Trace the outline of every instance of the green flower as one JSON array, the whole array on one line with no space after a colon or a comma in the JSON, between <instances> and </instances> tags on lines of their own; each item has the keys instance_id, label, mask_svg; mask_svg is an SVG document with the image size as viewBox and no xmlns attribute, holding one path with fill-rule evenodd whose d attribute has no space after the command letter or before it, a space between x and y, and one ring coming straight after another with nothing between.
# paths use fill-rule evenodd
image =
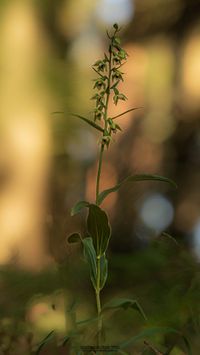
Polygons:
<instances>
[{"instance_id":1,"label":"green flower","mask_svg":"<svg viewBox=\"0 0 200 355\"><path fill-rule=\"evenodd\" d=\"M101 77L100 79L95 80L95 84L93 88L98 88L96 89L100 90L103 88L104 90L106 86L104 81Z\"/></svg>"},{"instance_id":2,"label":"green flower","mask_svg":"<svg viewBox=\"0 0 200 355\"><path fill-rule=\"evenodd\" d=\"M119 80L123 81L123 75L122 77L123 73L122 72L115 68L113 68L112 80L114 81L115 80Z\"/></svg>"},{"instance_id":3,"label":"green flower","mask_svg":"<svg viewBox=\"0 0 200 355\"><path fill-rule=\"evenodd\" d=\"M99 60L96 62L94 62L96 63L92 66L97 67L97 71L102 72L105 70L107 70L107 66L105 58L104 60Z\"/></svg>"}]
</instances>

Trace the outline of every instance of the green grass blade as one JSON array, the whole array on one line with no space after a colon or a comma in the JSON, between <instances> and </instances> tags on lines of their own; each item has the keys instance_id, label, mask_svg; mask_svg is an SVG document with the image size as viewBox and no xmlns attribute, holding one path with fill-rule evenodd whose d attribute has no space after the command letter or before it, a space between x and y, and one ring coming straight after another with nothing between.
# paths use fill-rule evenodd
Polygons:
<instances>
[{"instance_id":1,"label":"green grass blade","mask_svg":"<svg viewBox=\"0 0 200 355\"><path fill-rule=\"evenodd\" d=\"M37 349L35 354L38 355L39 355L41 351L46 344L53 339L54 335L54 332L56 331L52 330L40 343Z\"/></svg>"}]
</instances>

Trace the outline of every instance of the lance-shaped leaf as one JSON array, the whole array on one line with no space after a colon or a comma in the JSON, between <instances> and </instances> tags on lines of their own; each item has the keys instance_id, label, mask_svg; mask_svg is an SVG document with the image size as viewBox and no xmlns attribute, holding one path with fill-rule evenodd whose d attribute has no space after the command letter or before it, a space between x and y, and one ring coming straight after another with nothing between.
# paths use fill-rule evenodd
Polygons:
<instances>
[{"instance_id":1,"label":"lance-shaped leaf","mask_svg":"<svg viewBox=\"0 0 200 355\"><path fill-rule=\"evenodd\" d=\"M116 298L118 299L114 299L107 303L102 307L102 313L106 311L107 310L119 310L120 308L125 310L129 308L131 308L139 312L146 321L147 319L147 318L142 308L137 301L137 300L128 299L124 298Z\"/></svg>"},{"instance_id":2,"label":"lance-shaped leaf","mask_svg":"<svg viewBox=\"0 0 200 355\"><path fill-rule=\"evenodd\" d=\"M81 241L81 237L79 233L74 233L70 235L67 240L69 241L67 242L71 244L72 243L76 243Z\"/></svg>"},{"instance_id":3,"label":"lance-shaped leaf","mask_svg":"<svg viewBox=\"0 0 200 355\"><path fill-rule=\"evenodd\" d=\"M159 181L164 182L170 184L173 188L177 188L177 187L176 183L172 180L168 178L161 176L157 175L145 174L139 174L137 175L129 176L113 187L105 190L100 193L97 201L98 205L100 205L103 201L110 193L118 191L123 184L129 182L148 181Z\"/></svg>"},{"instance_id":4,"label":"lance-shaped leaf","mask_svg":"<svg viewBox=\"0 0 200 355\"><path fill-rule=\"evenodd\" d=\"M100 126L98 125L94 122L90 120L83 116L81 116L77 114L71 114L74 116L81 119L82 120L87 123L94 128L101 132L104 132L104 129Z\"/></svg>"},{"instance_id":5,"label":"lance-shaped leaf","mask_svg":"<svg viewBox=\"0 0 200 355\"><path fill-rule=\"evenodd\" d=\"M107 259L105 255L104 255L100 257L100 290L102 290L105 285L107 279L108 271L108 263Z\"/></svg>"},{"instance_id":6,"label":"lance-shaped leaf","mask_svg":"<svg viewBox=\"0 0 200 355\"><path fill-rule=\"evenodd\" d=\"M92 238L88 237L82 240L83 246L83 250L85 259L87 262L89 266L90 272L90 277L93 285L96 290L97 280L97 273L96 256L97 258L96 252L94 248L93 242Z\"/></svg>"},{"instance_id":7,"label":"lance-shaped leaf","mask_svg":"<svg viewBox=\"0 0 200 355\"><path fill-rule=\"evenodd\" d=\"M89 234L93 240L94 246L97 256L103 256L107 248L109 241L111 233L111 228L109 224L107 214L98 206L90 203L89 208L89 212L87 220L87 227Z\"/></svg>"},{"instance_id":8,"label":"lance-shaped leaf","mask_svg":"<svg viewBox=\"0 0 200 355\"><path fill-rule=\"evenodd\" d=\"M77 202L73 208L71 210L71 216L73 216L79 213L83 208L88 207L89 207L90 204L86 201L81 201Z\"/></svg>"},{"instance_id":9,"label":"lance-shaped leaf","mask_svg":"<svg viewBox=\"0 0 200 355\"><path fill-rule=\"evenodd\" d=\"M142 109L142 107L135 107L137 108L132 108L121 113L111 118L113 119L113 120L126 114L135 110Z\"/></svg>"}]
</instances>

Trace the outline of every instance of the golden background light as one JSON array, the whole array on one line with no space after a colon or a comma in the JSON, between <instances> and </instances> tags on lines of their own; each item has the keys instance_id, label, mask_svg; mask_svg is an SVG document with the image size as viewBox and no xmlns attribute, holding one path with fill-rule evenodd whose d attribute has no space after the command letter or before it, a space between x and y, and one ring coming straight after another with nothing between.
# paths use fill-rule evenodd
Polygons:
<instances>
[{"instance_id":1,"label":"golden background light","mask_svg":"<svg viewBox=\"0 0 200 355\"><path fill-rule=\"evenodd\" d=\"M44 220L46 199L45 194L46 177L49 168L50 136L48 121L48 105L43 80L39 74L46 55L43 34L34 9L30 2L15 1L8 4L5 8L1 18L0 33L1 38L0 71L1 78L0 89L0 113L3 138L1 142L1 157L2 169L8 170L10 176L8 182L3 191L0 201L0 262L4 263L9 261L13 253L17 255L21 264L30 267L37 267L46 262L44 256Z\"/></svg>"}]
</instances>

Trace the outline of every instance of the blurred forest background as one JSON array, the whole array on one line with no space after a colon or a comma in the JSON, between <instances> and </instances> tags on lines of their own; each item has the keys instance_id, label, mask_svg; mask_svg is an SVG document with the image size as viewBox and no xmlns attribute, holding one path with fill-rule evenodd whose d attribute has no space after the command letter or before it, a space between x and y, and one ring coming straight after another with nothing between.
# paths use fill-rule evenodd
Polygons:
<instances>
[{"instance_id":1,"label":"blurred forest background","mask_svg":"<svg viewBox=\"0 0 200 355\"><path fill-rule=\"evenodd\" d=\"M91 101L94 73L90 67L96 60L101 58L107 47L106 31L117 21L121 27L122 45L129 54L128 61L122 70L126 73L122 91L129 99L116 107L110 106L110 114L114 115L133 107L143 107L118 119L124 131L116 136L116 140L105 155L101 188L110 187L127 175L143 172L164 175L175 180L178 185L177 192L162 183L138 183L133 186L128 184L116 194L111 194L103 206L111 217L113 233L110 254L108 285L102 296L105 301L114 295L138 299L149 319L146 325L134 312L126 311L125 317L119 314L111 319L109 341L115 345L116 341L137 334L138 330L151 326L171 326L183 332L190 340L194 354L198 355L200 351L200 268L200 68L200 0L0 0L0 123L1 127L0 156L0 354L28 354L32 346L53 329L64 335L71 326L71 321L66 311L75 306L78 320L84 319L94 314L95 306L87 269L81 257L79 248L72 248L67 243L67 236L72 232L84 229L84 216L70 218L70 208L80 199L94 201L96 162L98 154L98 137L92 129L71 115L72 112L89 117L93 106ZM168 336L154 339L154 344L160 344L162 350L177 340L177 344L170 354L178 355L185 354L182 341ZM163 237L162 232L168 232L173 238ZM130 354L140 354L138 349Z\"/></svg>"}]
</instances>

